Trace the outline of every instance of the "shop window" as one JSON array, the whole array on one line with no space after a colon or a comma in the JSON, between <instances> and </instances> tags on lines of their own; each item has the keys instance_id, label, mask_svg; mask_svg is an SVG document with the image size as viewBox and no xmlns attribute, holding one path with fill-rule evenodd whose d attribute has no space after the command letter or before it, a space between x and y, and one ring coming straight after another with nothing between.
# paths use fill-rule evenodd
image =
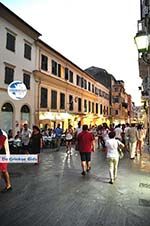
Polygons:
<instances>
[{"instance_id":1,"label":"shop window","mask_svg":"<svg viewBox=\"0 0 150 226\"><path fill-rule=\"evenodd\" d=\"M10 103L6 103L2 106L1 111L1 128L2 128L7 132L11 129L13 128L13 108L11 104Z\"/></svg>"},{"instance_id":2,"label":"shop window","mask_svg":"<svg viewBox=\"0 0 150 226\"><path fill-rule=\"evenodd\" d=\"M30 110L28 106L27 105L23 105L21 109L21 121L24 123L29 123L30 121Z\"/></svg>"}]
</instances>

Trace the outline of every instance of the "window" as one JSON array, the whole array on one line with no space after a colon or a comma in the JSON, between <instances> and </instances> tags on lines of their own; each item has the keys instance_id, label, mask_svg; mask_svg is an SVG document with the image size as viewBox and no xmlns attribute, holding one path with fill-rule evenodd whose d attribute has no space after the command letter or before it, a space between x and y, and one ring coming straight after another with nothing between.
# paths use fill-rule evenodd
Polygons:
<instances>
[{"instance_id":1,"label":"window","mask_svg":"<svg viewBox=\"0 0 150 226\"><path fill-rule=\"evenodd\" d=\"M30 121L30 110L28 106L27 105L23 105L21 108L21 121L24 122L29 123Z\"/></svg>"},{"instance_id":2,"label":"window","mask_svg":"<svg viewBox=\"0 0 150 226\"><path fill-rule=\"evenodd\" d=\"M73 72L71 71L69 71L69 80L72 84L73 82Z\"/></svg>"},{"instance_id":3,"label":"window","mask_svg":"<svg viewBox=\"0 0 150 226\"><path fill-rule=\"evenodd\" d=\"M53 90L51 92L51 109L57 109L57 91Z\"/></svg>"},{"instance_id":4,"label":"window","mask_svg":"<svg viewBox=\"0 0 150 226\"><path fill-rule=\"evenodd\" d=\"M95 94L98 95L99 91L97 87L95 87Z\"/></svg>"},{"instance_id":5,"label":"window","mask_svg":"<svg viewBox=\"0 0 150 226\"><path fill-rule=\"evenodd\" d=\"M113 103L119 103L119 97L113 97Z\"/></svg>"},{"instance_id":6,"label":"window","mask_svg":"<svg viewBox=\"0 0 150 226\"><path fill-rule=\"evenodd\" d=\"M89 101L88 104L88 111L91 112L91 101Z\"/></svg>"},{"instance_id":7,"label":"window","mask_svg":"<svg viewBox=\"0 0 150 226\"><path fill-rule=\"evenodd\" d=\"M81 112L82 110L82 102L81 98L78 98L78 112Z\"/></svg>"},{"instance_id":8,"label":"window","mask_svg":"<svg viewBox=\"0 0 150 226\"><path fill-rule=\"evenodd\" d=\"M7 49L12 51L15 52L15 38L16 40L15 36L7 32L7 36L6 47Z\"/></svg>"},{"instance_id":9,"label":"window","mask_svg":"<svg viewBox=\"0 0 150 226\"><path fill-rule=\"evenodd\" d=\"M31 60L31 46L25 43L24 46L24 57L29 60Z\"/></svg>"},{"instance_id":10,"label":"window","mask_svg":"<svg viewBox=\"0 0 150 226\"><path fill-rule=\"evenodd\" d=\"M106 113L106 108L105 105L103 110L104 116Z\"/></svg>"},{"instance_id":11,"label":"window","mask_svg":"<svg viewBox=\"0 0 150 226\"><path fill-rule=\"evenodd\" d=\"M107 116L109 113L109 108L107 106Z\"/></svg>"},{"instance_id":12,"label":"window","mask_svg":"<svg viewBox=\"0 0 150 226\"><path fill-rule=\"evenodd\" d=\"M91 91L91 84L92 83L88 82L88 91Z\"/></svg>"},{"instance_id":13,"label":"window","mask_svg":"<svg viewBox=\"0 0 150 226\"><path fill-rule=\"evenodd\" d=\"M45 88L41 87L41 94L40 107L43 108L47 108L47 96L48 90Z\"/></svg>"},{"instance_id":14,"label":"window","mask_svg":"<svg viewBox=\"0 0 150 226\"><path fill-rule=\"evenodd\" d=\"M99 96L102 96L102 92L99 88Z\"/></svg>"},{"instance_id":15,"label":"window","mask_svg":"<svg viewBox=\"0 0 150 226\"><path fill-rule=\"evenodd\" d=\"M84 78L82 76L81 81L81 88L84 88Z\"/></svg>"},{"instance_id":16,"label":"window","mask_svg":"<svg viewBox=\"0 0 150 226\"><path fill-rule=\"evenodd\" d=\"M52 61L52 74L57 75L57 61L56 63L53 59Z\"/></svg>"},{"instance_id":17,"label":"window","mask_svg":"<svg viewBox=\"0 0 150 226\"><path fill-rule=\"evenodd\" d=\"M77 76L76 79L77 77L76 84L79 86L81 86L81 78L78 74Z\"/></svg>"},{"instance_id":18,"label":"window","mask_svg":"<svg viewBox=\"0 0 150 226\"><path fill-rule=\"evenodd\" d=\"M23 75L23 82L26 86L26 87L29 91L30 87L30 75L25 73Z\"/></svg>"},{"instance_id":19,"label":"window","mask_svg":"<svg viewBox=\"0 0 150 226\"><path fill-rule=\"evenodd\" d=\"M65 80L68 80L69 75L68 77L69 70L67 69L69 68L65 68Z\"/></svg>"},{"instance_id":20,"label":"window","mask_svg":"<svg viewBox=\"0 0 150 226\"><path fill-rule=\"evenodd\" d=\"M92 102L92 113L94 113L94 102Z\"/></svg>"},{"instance_id":21,"label":"window","mask_svg":"<svg viewBox=\"0 0 150 226\"><path fill-rule=\"evenodd\" d=\"M92 93L94 93L94 85L92 83Z\"/></svg>"},{"instance_id":22,"label":"window","mask_svg":"<svg viewBox=\"0 0 150 226\"><path fill-rule=\"evenodd\" d=\"M65 109L65 94L64 93L60 93L60 109Z\"/></svg>"},{"instance_id":23,"label":"window","mask_svg":"<svg viewBox=\"0 0 150 226\"><path fill-rule=\"evenodd\" d=\"M42 54L41 57L41 69L45 71L49 70L48 69L48 57Z\"/></svg>"},{"instance_id":24,"label":"window","mask_svg":"<svg viewBox=\"0 0 150 226\"><path fill-rule=\"evenodd\" d=\"M84 100L84 112L87 112L87 100Z\"/></svg>"},{"instance_id":25,"label":"window","mask_svg":"<svg viewBox=\"0 0 150 226\"><path fill-rule=\"evenodd\" d=\"M57 75L55 76L61 77L61 64L58 64L56 61L52 60L52 74Z\"/></svg>"},{"instance_id":26,"label":"window","mask_svg":"<svg viewBox=\"0 0 150 226\"><path fill-rule=\"evenodd\" d=\"M13 112L13 108L11 104L9 103L5 103L0 110L1 110L1 128L5 128L3 129L8 132L10 128L13 128L13 117L14 119L13 115L14 117Z\"/></svg>"},{"instance_id":27,"label":"window","mask_svg":"<svg viewBox=\"0 0 150 226\"><path fill-rule=\"evenodd\" d=\"M14 69L6 66L5 69L5 81L4 79L5 84L11 84L9 83L13 82L14 78Z\"/></svg>"},{"instance_id":28,"label":"window","mask_svg":"<svg viewBox=\"0 0 150 226\"><path fill-rule=\"evenodd\" d=\"M118 110L115 110L115 115L118 115Z\"/></svg>"},{"instance_id":29,"label":"window","mask_svg":"<svg viewBox=\"0 0 150 226\"><path fill-rule=\"evenodd\" d=\"M71 95L69 95L69 111L73 111L73 96Z\"/></svg>"},{"instance_id":30,"label":"window","mask_svg":"<svg viewBox=\"0 0 150 226\"><path fill-rule=\"evenodd\" d=\"M88 81L84 80L84 89L87 89L87 82Z\"/></svg>"},{"instance_id":31,"label":"window","mask_svg":"<svg viewBox=\"0 0 150 226\"><path fill-rule=\"evenodd\" d=\"M96 114L98 114L98 103L96 103Z\"/></svg>"},{"instance_id":32,"label":"window","mask_svg":"<svg viewBox=\"0 0 150 226\"><path fill-rule=\"evenodd\" d=\"M103 114L103 107L101 103L100 106L100 114Z\"/></svg>"},{"instance_id":33,"label":"window","mask_svg":"<svg viewBox=\"0 0 150 226\"><path fill-rule=\"evenodd\" d=\"M61 64L58 64L58 77L61 77Z\"/></svg>"}]
</instances>

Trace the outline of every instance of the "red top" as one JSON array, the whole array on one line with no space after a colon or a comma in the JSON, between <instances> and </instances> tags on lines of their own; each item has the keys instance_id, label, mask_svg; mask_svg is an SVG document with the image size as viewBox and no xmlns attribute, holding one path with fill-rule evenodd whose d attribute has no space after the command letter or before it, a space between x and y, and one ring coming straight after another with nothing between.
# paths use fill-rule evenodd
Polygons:
<instances>
[{"instance_id":1,"label":"red top","mask_svg":"<svg viewBox=\"0 0 150 226\"><path fill-rule=\"evenodd\" d=\"M6 136L2 135L0 135L0 148L1 150L4 146L5 140L6 140Z\"/></svg>"},{"instance_id":2,"label":"red top","mask_svg":"<svg viewBox=\"0 0 150 226\"><path fill-rule=\"evenodd\" d=\"M93 144L92 146L94 138L93 134L87 131L83 131L79 133L78 138L78 143L79 151L82 152L92 152L93 150Z\"/></svg>"}]
</instances>

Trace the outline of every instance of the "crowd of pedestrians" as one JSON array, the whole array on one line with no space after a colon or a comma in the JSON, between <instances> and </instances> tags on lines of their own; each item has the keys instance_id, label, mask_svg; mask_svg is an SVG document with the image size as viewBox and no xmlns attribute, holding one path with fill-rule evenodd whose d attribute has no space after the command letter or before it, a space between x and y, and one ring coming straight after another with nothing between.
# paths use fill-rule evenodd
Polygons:
<instances>
[{"instance_id":1,"label":"crowd of pedestrians","mask_svg":"<svg viewBox=\"0 0 150 226\"><path fill-rule=\"evenodd\" d=\"M109 169L110 180L109 183L113 184L117 177L118 164L123 152L128 152L131 160L134 160L137 154L142 155L145 136L146 134L144 129L141 124L136 125L132 122L130 126L128 123L122 125L120 124L116 125L112 124L108 127L107 123L97 126L91 126L85 125L81 126L81 122L79 122L77 128L73 129L70 124L64 133L59 123L54 130L48 130L49 133L53 134L56 140L57 148L56 150L59 151L60 149L61 140L63 133L65 136L66 152L67 156L72 154L72 147L77 150L80 154L82 171L81 173L84 177L91 169L91 153L95 151L96 143L97 139L97 148L107 154L106 155ZM27 124L24 124L22 129L15 134L14 140L20 141L22 146L22 150L24 154L37 154L39 158L40 151L43 146L43 132L45 136L45 131L41 131L36 125L32 127L32 131ZM8 131L8 136L4 131L0 129L0 154L5 154L9 155L10 153L9 146L10 148L9 142L13 137L12 130ZM0 163L0 171L5 182L5 188L1 191L5 192L10 191L12 188L9 175L7 168L7 163Z\"/></svg>"}]
</instances>

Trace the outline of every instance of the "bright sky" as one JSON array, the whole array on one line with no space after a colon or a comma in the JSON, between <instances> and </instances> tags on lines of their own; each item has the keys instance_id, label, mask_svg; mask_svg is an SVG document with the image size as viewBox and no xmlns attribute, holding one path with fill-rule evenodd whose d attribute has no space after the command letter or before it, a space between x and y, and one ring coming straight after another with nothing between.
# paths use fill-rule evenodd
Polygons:
<instances>
[{"instance_id":1,"label":"bright sky","mask_svg":"<svg viewBox=\"0 0 150 226\"><path fill-rule=\"evenodd\" d=\"M132 98L136 105L140 105L140 92L138 88L141 84L141 80L139 76L138 63L138 55L136 47L134 43L134 37L137 31L137 22L140 18L140 0L2 0L1 2L42 34L41 39L83 69L94 66L106 69L109 73L113 74L116 79L120 80L124 80L127 93L132 95Z\"/></svg>"}]
</instances>

